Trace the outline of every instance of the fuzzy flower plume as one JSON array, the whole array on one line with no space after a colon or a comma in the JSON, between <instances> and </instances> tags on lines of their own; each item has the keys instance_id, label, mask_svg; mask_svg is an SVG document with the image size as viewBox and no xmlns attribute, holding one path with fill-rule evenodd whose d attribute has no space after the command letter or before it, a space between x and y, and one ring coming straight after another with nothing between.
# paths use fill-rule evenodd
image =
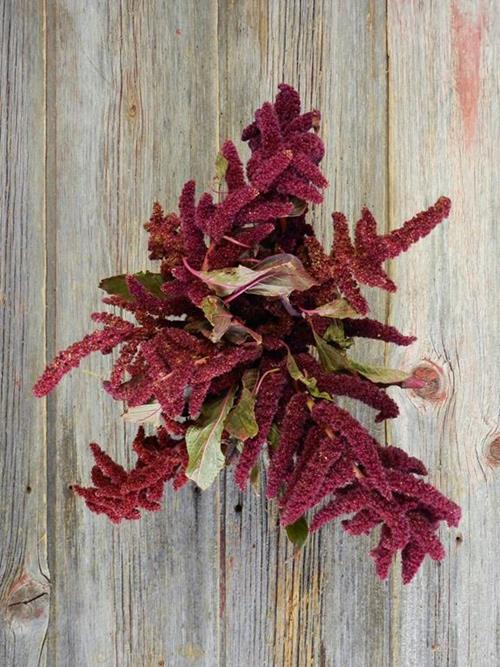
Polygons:
<instances>
[{"instance_id":1,"label":"fuzzy flower plume","mask_svg":"<svg viewBox=\"0 0 500 667\"><path fill-rule=\"evenodd\" d=\"M359 376L339 373L334 374L325 372L312 356L304 353L298 356L298 360L309 376L315 377L319 389L332 395L345 396L358 400L379 411L374 421L379 422L389 418L394 418L398 416L399 412L398 406L389 396L384 389L370 381Z\"/></svg>"},{"instance_id":2,"label":"fuzzy flower plume","mask_svg":"<svg viewBox=\"0 0 500 667\"><path fill-rule=\"evenodd\" d=\"M235 482L241 489L245 488L251 471L258 459L262 448L267 440L287 379L283 372L274 373L270 368L263 377L261 386L258 393L255 408L255 417L258 428L257 435L245 442L235 470Z\"/></svg>"},{"instance_id":3,"label":"fuzzy flower plume","mask_svg":"<svg viewBox=\"0 0 500 667\"><path fill-rule=\"evenodd\" d=\"M403 582L411 581L426 556L438 561L445 556L437 531L443 522L456 527L461 516L458 506L421 478L428 473L423 462L398 447L381 445L338 399L360 401L372 408L377 422L398 417L397 392L421 382L402 370L364 365L355 355L359 338L406 346L416 339L368 316L368 302L362 284L392 292L397 288L383 265L428 234L450 214L450 201L444 197L394 230L379 234L373 215L365 207L352 231L343 213L333 213L333 247L328 253L316 237L308 215L308 206L321 203L327 181L319 167L325 150L320 135L320 111L303 111L298 91L283 82L273 102L264 102L242 134L251 154L245 166L233 141L225 140L216 159L211 189L200 193L191 179L182 187L176 211L167 212L156 202L146 228L151 269L102 279L103 303L119 311L92 313L97 329L58 354L33 387L35 396L45 396L93 351L112 356L111 371L102 388L115 400L125 404L124 420L138 427L132 446L137 461L128 471L96 444L90 445L95 460L89 485L72 485L91 511L106 515L113 523L140 518L142 511L159 511L167 483L176 491L188 482L207 489L225 467L233 467L236 486L243 492L267 470L266 495L278 505L281 524L298 547L309 533L340 517L344 530L355 536L379 530L378 544L371 552L377 574L385 579L396 554L401 554Z\"/></svg>"},{"instance_id":4,"label":"fuzzy flower plume","mask_svg":"<svg viewBox=\"0 0 500 667\"><path fill-rule=\"evenodd\" d=\"M286 481L289 472L292 466L293 458L304 431L308 414L307 409L307 398L303 391L294 395L287 405L281 428L280 439L276 450L272 456L268 472L267 495L268 498L273 498L277 496L281 484Z\"/></svg>"},{"instance_id":5,"label":"fuzzy flower plume","mask_svg":"<svg viewBox=\"0 0 500 667\"><path fill-rule=\"evenodd\" d=\"M155 436L145 436L144 430L141 426L133 443L133 449L137 456L136 468L128 472L115 462L95 443L90 445L95 461L91 474L94 487L84 488L75 484L74 491L84 499L87 505L93 512L106 514L113 523L118 523L124 519L140 519L140 510L158 511L161 507L160 502L163 496L164 484L171 479L175 489L183 486L188 480L184 473L187 463L185 447L181 443L171 440L164 429L160 428Z\"/></svg>"},{"instance_id":6,"label":"fuzzy flower plume","mask_svg":"<svg viewBox=\"0 0 500 667\"><path fill-rule=\"evenodd\" d=\"M402 346L407 346L416 341L416 337L403 335L394 327L369 318L356 319L346 318L343 321L344 333L349 337L358 337L375 339Z\"/></svg>"}]
</instances>

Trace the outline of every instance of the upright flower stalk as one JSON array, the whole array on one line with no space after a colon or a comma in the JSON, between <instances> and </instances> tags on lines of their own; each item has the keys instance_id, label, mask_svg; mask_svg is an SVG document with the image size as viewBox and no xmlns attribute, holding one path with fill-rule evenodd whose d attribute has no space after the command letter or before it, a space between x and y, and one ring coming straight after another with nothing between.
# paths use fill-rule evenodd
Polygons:
<instances>
[{"instance_id":1,"label":"upright flower stalk","mask_svg":"<svg viewBox=\"0 0 500 667\"><path fill-rule=\"evenodd\" d=\"M158 264L157 270L103 279L104 303L119 309L121 315L104 312L91 315L100 328L58 354L34 386L34 396L45 396L90 352L119 350L103 390L126 405L125 420L139 424L132 447L138 461L130 472L112 460L97 443L90 446L95 459L90 486L73 486L92 512L105 514L113 523L139 518L143 510L158 511L167 481L177 490L191 480L203 489L212 484L223 467L233 466L236 485L243 491L267 465L267 497L278 503L281 523L295 542L340 516L344 530L356 536L380 528L379 542L371 552L379 577L386 578L395 555L401 551L403 582L411 581L426 555L440 561L445 554L436 532L441 521L456 527L461 516L458 506L421 478L428 473L423 463L397 447L382 446L337 400L344 395L374 408L375 422L397 417L398 405L386 392L389 386L418 387L420 382L404 371L360 364L353 353L356 337L409 346L416 339L367 316L368 306L361 284L393 292L397 288L384 269L385 260L398 256L449 216L451 202L445 196L392 232L380 235L371 212L364 208L351 236L346 216L336 211L332 216L334 242L330 253L321 246L307 220L309 204L321 204L327 181L318 166L325 151L319 133L320 111L302 112L299 94L289 85L281 83L275 101L264 103L241 136L252 152L245 170L235 145L226 140L216 161L217 202L209 191L197 196L195 181L187 181L180 194L178 212L165 213L157 202L147 223L149 258Z\"/></svg>"}]
</instances>

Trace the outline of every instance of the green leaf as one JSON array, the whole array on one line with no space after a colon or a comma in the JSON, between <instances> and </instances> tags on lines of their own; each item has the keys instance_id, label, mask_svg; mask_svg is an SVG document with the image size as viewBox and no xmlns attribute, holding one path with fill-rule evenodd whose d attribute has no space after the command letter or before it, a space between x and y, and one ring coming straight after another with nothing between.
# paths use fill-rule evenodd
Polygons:
<instances>
[{"instance_id":1,"label":"green leaf","mask_svg":"<svg viewBox=\"0 0 500 667\"><path fill-rule=\"evenodd\" d=\"M214 328L210 337L213 342L218 342L228 330L231 324L232 316L230 312L226 310L221 300L215 296L206 296L201 303L201 307L207 319Z\"/></svg>"},{"instance_id":2,"label":"green leaf","mask_svg":"<svg viewBox=\"0 0 500 667\"><path fill-rule=\"evenodd\" d=\"M109 294L119 296L128 301L134 300L128 289L126 278L127 273L102 279L98 287ZM154 273L147 271L131 274L150 292L161 299L165 296L161 290L161 285L164 283L161 274Z\"/></svg>"},{"instance_id":3,"label":"green leaf","mask_svg":"<svg viewBox=\"0 0 500 667\"><path fill-rule=\"evenodd\" d=\"M228 161L220 151L216 157L215 164L215 175L216 179L220 182L224 179L227 171L228 165Z\"/></svg>"},{"instance_id":4,"label":"green leaf","mask_svg":"<svg viewBox=\"0 0 500 667\"><path fill-rule=\"evenodd\" d=\"M258 431L258 425L255 416L255 405L256 399L250 389L243 387L239 401L229 414L224 425L225 430L231 435L242 441L255 436Z\"/></svg>"},{"instance_id":5,"label":"green leaf","mask_svg":"<svg viewBox=\"0 0 500 667\"><path fill-rule=\"evenodd\" d=\"M259 380L259 372L258 368L251 368L244 371L242 378L242 383L244 387L253 392Z\"/></svg>"},{"instance_id":6,"label":"green leaf","mask_svg":"<svg viewBox=\"0 0 500 667\"><path fill-rule=\"evenodd\" d=\"M324 370L328 372L336 372L346 370L350 370L351 366L349 360L343 351L341 351L325 342L325 340L316 333L313 328L313 333L320 362Z\"/></svg>"},{"instance_id":7,"label":"green leaf","mask_svg":"<svg viewBox=\"0 0 500 667\"><path fill-rule=\"evenodd\" d=\"M314 331L313 331L317 349L321 364L325 371L332 372L346 371L359 374L376 383L385 384L398 384L408 379L412 374L401 370L359 363L349 358L344 352L330 345Z\"/></svg>"},{"instance_id":8,"label":"green leaf","mask_svg":"<svg viewBox=\"0 0 500 667\"><path fill-rule=\"evenodd\" d=\"M362 364L356 361L350 360L351 367L360 374L372 381L372 382L384 384L398 384L408 379L412 374L401 370L379 366L375 366L366 364Z\"/></svg>"},{"instance_id":9,"label":"green leaf","mask_svg":"<svg viewBox=\"0 0 500 667\"><path fill-rule=\"evenodd\" d=\"M286 530L288 538L295 546L297 550L301 549L306 541L309 533L308 528L308 524L306 519L303 515L302 517L292 524L286 525Z\"/></svg>"},{"instance_id":10,"label":"green leaf","mask_svg":"<svg viewBox=\"0 0 500 667\"><path fill-rule=\"evenodd\" d=\"M280 435L279 429L275 423L273 423L268 434L267 441L268 445L274 450L276 449L279 443Z\"/></svg>"},{"instance_id":11,"label":"green leaf","mask_svg":"<svg viewBox=\"0 0 500 667\"><path fill-rule=\"evenodd\" d=\"M336 372L347 371L354 374L360 374L375 383L386 384L398 384L407 380L411 377L411 373L396 369L359 363L349 358L346 354L344 350L340 350L330 345L313 330L316 346L321 364L325 371L330 372ZM344 347L346 347L345 342L349 342L349 339L345 339L337 342Z\"/></svg>"},{"instance_id":12,"label":"green leaf","mask_svg":"<svg viewBox=\"0 0 500 667\"><path fill-rule=\"evenodd\" d=\"M255 408L256 398L254 394L254 389L259 378L259 372L257 368L252 368L247 370L243 373L242 380L242 390L240 398L236 406L233 407L227 418L224 426L225 430L233 436L242 441L255 436L258 431L258 426L255 416Z\"/></svg>"},{"instance_id":13,"label":"green leaf","mask_svg":"<svg viewBox=\"0 0 500 667\"><path fill-rule=\"evenodd\" d=\"M195 424L189 427L186 432L186 442L189 458L186 475L198 485L203 490L208 488L216 478L219 472L225 466L225 458L221 448L221 440L225 420L232 406L235 392L234 387L222 398L211 402L204 406L200 417Z\"/></svg>"},{"instance_id":14,"label":"green leaf","mask_svg":"<svg viewBox=\"0 0 500 667\"><path fill-rule=\"evenodd\" d=\"M258 263L253 269L242 265L208 272L195 270L185 261L186 268L209 286L219 296L231 297L227 302L246 292L263 296L287 296L296 290L305 291L317 283L307 272L298 258L293 255L283 253L266 258Z\"/></svg>"},{"instance_id":15,"label":"green leaf","mask_svg":"<svg viewBox=\"0 0 500 667\"><path fill-rule=\"evenodd\" d=\"M225 334L232 343L241 344L250 337L259 344L262 342L262 338L258 333L247 327L239 320L232 315L225 307L221 299L216 296L212 295L204 298L201 303L201 307L207 319L213 327L213 329L209 337L212 342L219 342Z\"/></svg>"},{"instance_id":16,"label":"green leaf","mask_svg":"<svg viewBox=\"0 0 500 667\"><path fill-rule=\"evenodd\" d=\"M124 421L137 424L141 424L150 423L156 426L161 426L161 405L157 402L152 403L146 404L129 408L122 416Z\"/></svg>"},{"instance_id":17,"label":"green leaf","mask_svg":"<svg viewBox=\"0 0 500 667\"><path fill-rule=\"evenodd\" d=\"M309 392L313 397L327 399L325 400L333 401L331 395L326 392L320 391L317 386L317 380L313 377L309 378L304 375L299 368L292 354L288 351L287 360L287 369L291 377L295 380L300 382L305 385Z\"/></svg>"},{"instance_id":18,"label":"green leaf","mask_svg":"<svg viewBox=\"0 0 500 667\"><path fill-rule=\"evenodd\" d=\"M287 358L287 369L291 377L295 380L304 382L305 378L299 368L292 354L288 351Z\"/></svg>"},{"instance_id":19,"label":"green leaf","mask_svg":"<svg viewBox=\"0 0 500 667\"><path fill-rule=\"evenodd\" d=\"M260 468L259 463L256 463L252 469L249 476L250 483L255 494L259 496L260 473Z\"/></svg>"},{"instance_id":20,"label":"green leaf","mask_svg":"<svg viewBox=\"0 0 500 667\"><path fill-rule=\"evenodd\" d=\"M354 309L348 302L348 301L342 298L339 298L331 302L323 305L311 310L302 311L309 315L320 315L320 316L338 319L351 318L355 318L353 319L364 317Z\"/></svg>"},{"instance_id":21,"label":"green leaf","mask_svg":"<svg viewBox=\"0 0 500 667\"><path fill-rule=\"evenodd\" d=\"M335 319L329 326L325 332L323 336L323 340L334 343L343 348L344 349L348 349L353 343L353 339L345 336L343 326L341 322Z\"/></svg>"},{"instance_id":22,"label":"green leaf","mask_svg":"<svg viewBox=\"0 0 500 667\"><path fill-rule=\"evenodd\" d=\"M232 293L241 286L251 282L255 277L255 273L253 269L242 265L235 266L224 269L209 271L198 271L190 267L187 267L191 272L204 282L220 296L226 296Z\"/></svg>"}]
</instances>

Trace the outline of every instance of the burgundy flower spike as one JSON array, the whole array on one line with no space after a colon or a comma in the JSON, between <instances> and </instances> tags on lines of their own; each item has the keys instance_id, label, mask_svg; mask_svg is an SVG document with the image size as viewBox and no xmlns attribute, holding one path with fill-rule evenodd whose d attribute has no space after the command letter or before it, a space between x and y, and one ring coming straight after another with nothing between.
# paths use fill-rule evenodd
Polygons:
<instances>
[{"instance_id":1,"label":"burgundy flower spike","mask_svg":"<svg viewBox=\"0 0 500 667\"><path fill-rule=\"evenodd\" d=\"M334 246L328 254L306 221L309 204L320 204L327 182L319 167L325 149L319 136L320 112L301 112L300 95L289 85L281 84L274 103L264 103L242 135L252 152L245 171L234 143L226 140L216 161L217 197L207 191L197 197L194 180L183 185L177 212L165 214L157 203L147 224L149 258L159 263L157 271L115 276L101 281L105 303L119 309L123 316L104 312L91 315L100 328L59 354L33 387L35 396L46 396L64 376L94 350L106 354L119 349L104 389L116 400L126 402L125 420L140 425L132 447L138 461L130 472L116 463L96 444L90 445L95 459L90 487L73 486L92 511L105 514L113 522L139 518L142 510L158 511L166 483L171 480L174 490L191 481L206 490L225 466L233 465L236 485L242 490L267 466L267 498L277 500L281 524L298 547L308 535L340 516L344 530L356 536L380 528L378 545L371 551L379 577L386 578L395 555L401 551L403 582L411 581L426 555L439 562L445 554L436 532L441 521L456 527L461 509L421 478L428 473L423 463L397 447L381 445L348 411L338 405L339 396L361 401L374 410L375 422L398 416L398 406L387 393L388 386L415 387L420 382L401 370L363 365L352 354L354 340L360 337L409 346L415 339L367 316L368 305L360 284L392 291L397 288L382 266L424 236L450 214L450 201L445 196L389 234L379 234L372 213L364 208L351 236L345 215L333 213Z\"/></svg>"}]
</instances>

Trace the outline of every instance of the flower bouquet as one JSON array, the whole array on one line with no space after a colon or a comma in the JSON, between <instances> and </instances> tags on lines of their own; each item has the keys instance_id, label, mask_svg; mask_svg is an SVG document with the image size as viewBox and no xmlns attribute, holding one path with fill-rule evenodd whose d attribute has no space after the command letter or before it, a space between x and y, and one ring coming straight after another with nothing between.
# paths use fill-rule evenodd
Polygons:
<instances>
[{"instance_id":1,"label":"flower bouquet","mask_svg":"<svg viewBox=\"0 0 500 667\"><path fill-rule=\"evenodd\" d=\"M226 466L232 467L235 483L242 491L266 469L266 495L278 504L280 521L299 548L310 533L341 516L343 529L356 536L380 527L379 543L371 552L379 577L386 578L396 552L402 551L402 581L410 582L426 555L441 561L445 552L436 532L441 520L456 527L461 509L424 480L426 465L396 446L383 446L338 401L340 396L360 401L374 409L376 422L397 417L398 407L386 389L395 385L403 389L422 386L420 380L401 370L364 364L356 360L355 340L362 337L407 346L415 339L367 316L368 306L359 283L393 292L397 288L382 266L432 231L450 213L450 202L445 196L392 232L380 235L370 210L363 208L352 238L344 214L332 215L334 242L330 253L323 248L307 219L310 204L320 204L327 181L318 166L324 154L318 111L302 112L299 94L289 85L281 84L274 103L264 103L241 136L252 151L245 170L234 144L226 140L217 158L215 188L197 198L193 180L183 186L177 212L165 213L157 203L147 224L149 257L158 264L157 270L105 278L99 285L107 294L102 301L122 313L98 312L90 317L101 327L57 355L33 388L36 396L44 396L91 351L106 354L119 350L103 390L127 406L124 418L139 425L132 447L138 459L133 470L126 470L95 444L90 445L95 459L90 486L73 486L92 511L105 514L113 522L139 518L142 510L158 511L167 481L177 490L190 481L206 490Z\"/></svg>"}]
</instances>

